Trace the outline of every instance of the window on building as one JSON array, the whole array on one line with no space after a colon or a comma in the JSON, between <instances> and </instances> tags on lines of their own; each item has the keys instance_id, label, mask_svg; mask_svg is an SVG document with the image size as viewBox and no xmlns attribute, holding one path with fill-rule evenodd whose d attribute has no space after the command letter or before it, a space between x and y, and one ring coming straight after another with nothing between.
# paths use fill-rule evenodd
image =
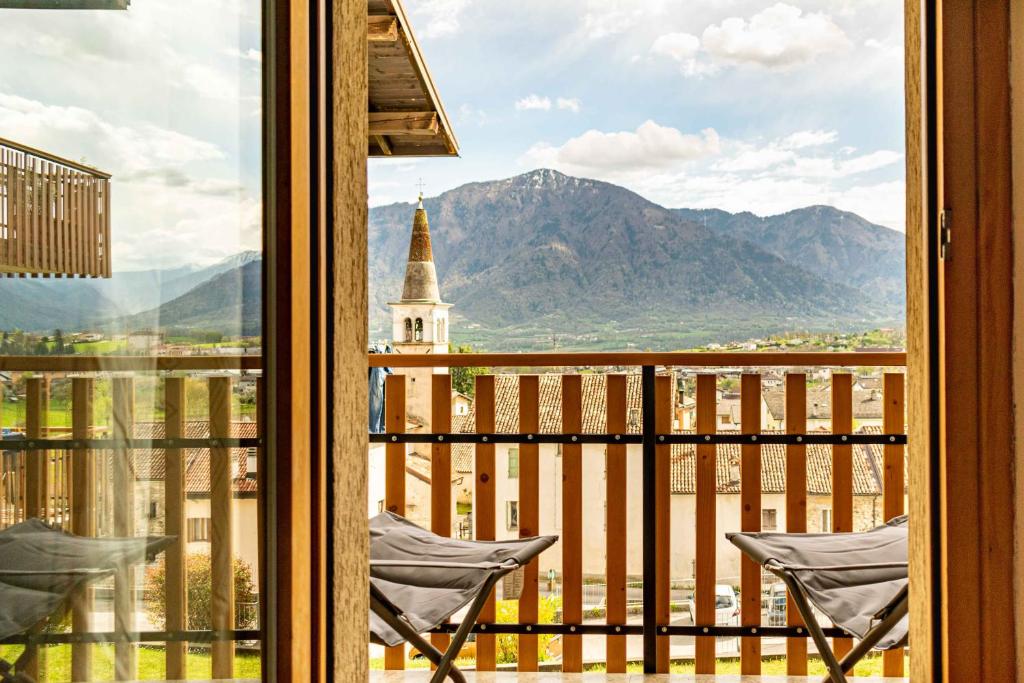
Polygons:
<instances>
[{"instance_id":1,"label":"window on building","mask_svg":"<svg viewBox=\"0 0 1024 683\"><path fill-rule=\"evenodd\" d=\"M773 531L777 530L777 509L762 509L761 531Z\"/></svg>"},{"instance_id":2,"label":"window on building","mask_svg":"<svg viewBox=\"0 0 1024 683\"><path fill-rule=\"evenodd\" d=\"M158 517L158 505L156 501L150 501L149 508L149 519L153 520Z\"/></svg>"},{"instance_id":3,"label":"window on building","mask_svg":"<svg viewBox=\"0 0 1024 683\"><path fill-rule=\"evenodd\" d=\"M188 518L187 523L187 534L188 542L210 542L210 518L204 517L202 518Z\"/></svg>"},{"instance_id":4,"label":"window on building","mask_svg":"<svg viewBox=\"0 0 1024 683\"><path fill-rule=\"evenodd\" d=\"M415 322L414 333L414 341L419 342L423 341L424 337L424 331L423 322L422 318L417 318Z\"/></svg>"},{"instance_id":5,"label":"window on building","mask_svg":"<svg viewBox=\"0 0 1024 683\"><path fill-rule=\"evenodd\" d=\"M508 478L515 479L519 477L519 469L520 465L518 448L510 448L508 451Z\"/></svg>"},{"instance_id":6,"label":"window on building","mask_svg":"<svg viewBox=\"0 0 1024 683\"><path fill-rule=\"evenodd\" d=\"M411 318L406 318L404 322L405 329L404 340L407 342L411 342L413 339L413 327Z\"/></svg>"},{"instance_id":7,"label":"window on building","mask_svg":"<svg viewBox=\"0 0 1024 683\"><path fill-rule=\"evenodd\" d=\"M519 530L518 501L506 501L506 526L509 531Z\"/></svg>"},{"instance_id":8,"label":"window on building","mask_svg":"<svg viewBox=\"0 0 1024 683\"><path fill-rule=\"evenodd\" d=\"M829 508L825 508L821 510L821 531L824 533L830 533L833 527L832 518L832 510Z\"/></svg>"}]
</instances>

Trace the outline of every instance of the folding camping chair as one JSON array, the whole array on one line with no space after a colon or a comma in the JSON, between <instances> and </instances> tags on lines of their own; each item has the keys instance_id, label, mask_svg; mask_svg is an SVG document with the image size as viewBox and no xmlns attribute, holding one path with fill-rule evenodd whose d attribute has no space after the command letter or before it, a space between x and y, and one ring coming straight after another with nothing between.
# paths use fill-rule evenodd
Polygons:
<instances>
[{"instance_id":1,"label":"folding camping chair","mask_svg":"<svg viewBox=\"0 0 1024 683\"><path fill-rule=\"evenodd\" d=\"M459 683L466 681L454 662L471 631L493 588L501 578L526 564L557 541L557 536L545 536L503 541L467 541L438 536L393 513L385 512L370 520L370 591L371 603L370 630L373 641L392 647L407 641L415 647L437 667L431 681L437 683L449 676ZM446 651L442 653L420 634L433 629L468 604L470 608L455 632Z\"/></svg>"},{"instance_id":2,"label":"folding camping chair","mask_svg":"<svg viewBox=\"0 0 1024 683\"><path fill-rule=\"evenodd\" d=\"M825 682L846 683L846 675L856 663L873 648L890 649L906 644L908 629L907 515L891 519L886 525L865 532L825 534L771 533L729 533L726 537L742 551L784 582L829 672ZM837 660L811 608L812 603L838 627L860 640L841 661Z\"/></svg>"},{"instance_id":3,"label":"folding camping chair","mask_svg":"<svg viewBox=\"0 0 1024 683\"><path fill-rule=\"evenodd\" d=\"M152 558L173 541L174 537L128 538L89 538L76 536L49 526L38 519L30 519L0 531L0 640L37 630L56 612L66 609L70 597L78 590L95 581ZM36 654L36 646L28 643L16 662L12 664L0 659L0 683L32 683L32 679L23 670Z\"/></svg>"}]
</instances>

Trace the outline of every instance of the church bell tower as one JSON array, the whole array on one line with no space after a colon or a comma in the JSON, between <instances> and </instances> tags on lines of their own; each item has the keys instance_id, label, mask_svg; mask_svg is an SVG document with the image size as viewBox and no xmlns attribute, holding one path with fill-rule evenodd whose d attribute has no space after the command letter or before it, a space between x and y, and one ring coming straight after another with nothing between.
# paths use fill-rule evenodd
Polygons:
<instances>
[{"instance_id":1,"label":"church bell tower","mask_svg":"<svg viewBox=\"0 0 1024 683\"><path fill-rule=\"evenodd\" d=\"M443 302L440 295L435 265L433 260L429 224L421 192L414 216L402 296L399 301L389 303L393 316L392 344L397 354L443 354L448 352L448 329L450 304ZM431 374L448 374L447 367L431 368L407 368L403 370L407 378L407 414L411 418L429 426L431 399Z\"/></svg>"}]
</instances>

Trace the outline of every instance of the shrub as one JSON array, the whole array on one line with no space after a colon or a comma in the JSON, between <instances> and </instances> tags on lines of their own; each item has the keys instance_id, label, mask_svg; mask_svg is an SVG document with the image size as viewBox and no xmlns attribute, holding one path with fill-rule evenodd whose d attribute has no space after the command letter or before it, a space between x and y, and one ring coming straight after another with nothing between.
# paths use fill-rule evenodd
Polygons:
<instances>
[{"instance_id":1,"label":"shrub","mask_svg":"<svg viewBox=\"0 0 1024 683\"><path fill-rule=\"evenodd\" d=\"M191 553L186 556L186 588L188 605L187 630L208 630L212 628L211 613L212 593L211 556L207 553ZM233 561L236 613L235 629L256 629L258 617L255 612L238 610L236 605L257 602L257 593L250 566L237 556ZM164 629L166 612L166 562L162 559L147 568L145 590L145 607L148 618L159 629Z\"/></svg>"},{"instance_id":2,"label":"shrub","mask_svg":"<svg viewBox=\"0 0 1024 683\"><path fill-rule=\"evenodd\" d=\"M510 634L499 634L496 638L496 651L498 663L505 664L518 662L518 635ZM549 596L540 599L538 609L538 623L554 623L556 614L561 604L561 598ZM518 623L518 610L519 602L515 600L502 600L497 602L497 623ZM554 636L547 634L539 634L538 639L538 661L545 661L547 657L547 645Z\"/></svg>"}]
</instances>

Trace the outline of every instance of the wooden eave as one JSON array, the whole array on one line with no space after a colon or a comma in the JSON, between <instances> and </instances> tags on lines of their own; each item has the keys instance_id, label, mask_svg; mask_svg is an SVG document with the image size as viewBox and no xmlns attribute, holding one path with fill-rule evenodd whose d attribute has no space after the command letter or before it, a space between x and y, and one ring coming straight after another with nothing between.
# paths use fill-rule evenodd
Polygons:
<instances>
[{"instance_id":1,"label":"wooden eave","mask_svg":"<svg viewBox=\"0 0 1024 683\"><path fill-rule=\"evenodd\" d=\"M400 0L368 0L368 105L369 127L368 153L371 157L394 156L458 156L458 142L416 40Z\"/></svg>"}]
</instances>

